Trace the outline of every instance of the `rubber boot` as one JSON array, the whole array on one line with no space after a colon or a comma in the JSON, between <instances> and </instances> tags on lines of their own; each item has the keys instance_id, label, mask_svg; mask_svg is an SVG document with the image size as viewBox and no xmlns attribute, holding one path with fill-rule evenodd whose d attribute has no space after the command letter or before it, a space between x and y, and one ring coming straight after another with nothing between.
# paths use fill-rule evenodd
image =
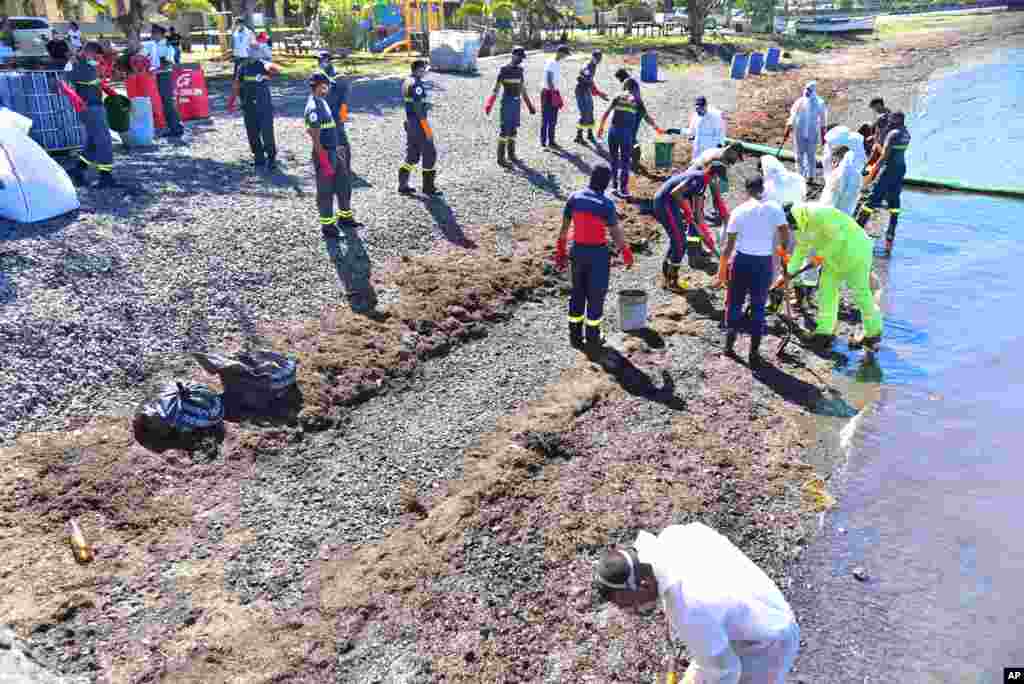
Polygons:
<instances>
[{"instance_id":1,"label":"rubber boot","mask_svg":"<svg viewBox=\"0 0 1024 684\"><path fill-rule=\"evenodd\" d=\"M890 214L889 226L886 234L885 247L885 256L891 256L894 239L898 222L898 214Z\"/></svg>"},{"instance_id":2,"label":"rubber boot","mask_svg":"<svg viewBox=\"0 0 1024 684\"><path fill-rule=\"evenodd\" d=\"M737 332L732 329L728 329L726 334L725 345L725 355L734 356L735 352L734 348L737 337Z\"/></svg>"},{"instance_id":3,"label":"rubber boot","mask_svg":"<svg viewBox=\"0 0 1024 684\"><path fill-rule=\"evenodd\" d=\"M399 184L398 192L405 195L409 195L415 193L415 189L409 185L410 171L406 169L400 169L398 174Z\"/></svg>"},{"instance_id":4,"label":"rubber boot","mask_svg":"<svg viewBox=\"0 0 1024 684\"><path fill-rule=\"evenodd\" d=\"M861 227L866 229L867 224L870 219L872 212L865 208L859 212L856 221Z\"/></svg>"},{"instance_id":5,"label":"rubber boot","mask_svg":"<svg viewBox=\"0 0 1024 684\"><path fill-rule=\"evenodd\" d=\"M508 165L506 158L506 141L499 141L497 149L497 161L498 165L504 167Z\"/></svg>"},{"instance_id":6,"label":"rubber boot","mask_svg":"<svg viewBox=\"0 0 1024 684\"><path fill-rule=\"evenodd\" d=\"M750 339L750 349L748 359L748 365L753 370L759 369L762 365L762 359L759 352L759 348L761 343L762 335L758 334L753 334Z\"/></svg>"},{"instance_id":7,"label":"rubber boot","mask_svg":"<svg viewBox=\"0 0 1024 684\"><path fill-rule=\"evenodd\" d=\"M591 143L596 145L597 143L598 142L592 129L588 129L588 138L590 142Z\"/></svg>"},{"instance_id":8,"label":"rubber boot","mask_svg":"<svg viewBox=\"0 0 1024 684\"><path fill-rule=\"evenodd\" d=\"M599 351L603 348L603 343L600 326L596 326L586 325L586 351L589 353L594 353Z\"/></svg>"},{"instance_id":9,"label":"rubber boot","mask_svg":"<svg viewBox=\"0 0 1024 684\"><path fill-rule=\"evenodd\" d=\"M437 189L435 184L436 172L435 170L425 170L422 172L423 182L423 193L434 198L443 194L439 189Z\"/></svg>"},{"instance_id":10,"label":"rubber boot","mask_svg":"<svg viewBox=\"0 0 1024 684\"><path fill-rule=\"evenodd\" d=\"M86 184L85 172L89 168L86 164L79 162L74 169L70 170L68 174L74 185L80 187Z\"/></svg>"},{"instance_id":11,"label":"rubber boot","mask_svg":"<svg viewBox=\"0 0 1024 684\"><path fill-rule=\"evenodd\" d=\"M576 136L574 142L578 144L585 144L586 142L583 136L583 129L578 128Z\"/></svg>"},{"instance_id":12,"label":"rubber boot","mask_svg":"<svg viewBox=\"0 0 1024 684\"><path fill-rule=\"evenodd\" d=\"M519 161L515 151L516 143L515 139L511 139L507 141L508 157L510 162L514 163L518 163Z\"/></svg>"},{"instance_id":13,"label":"rubber boot","mask_svg":"<svg viewBox=\"0 0 1024 684\"><path fill-rule=\"evenodd\" d=\"M569 338L571 346L576 349L584 349L583 326L583 322L569 322Z\"/></svg>"},{"instance_id":14,"label":"rubber boot","mask_svg":"<svg viewBox=\"0 0 1024 684\"><path fill-rule=\"evenodd\" d=\"M681 291L678 282L679 277L680 265L668 263L663 268L663 273L665 278L664 289L675 292Z\"/></svg>"}]
</instances>

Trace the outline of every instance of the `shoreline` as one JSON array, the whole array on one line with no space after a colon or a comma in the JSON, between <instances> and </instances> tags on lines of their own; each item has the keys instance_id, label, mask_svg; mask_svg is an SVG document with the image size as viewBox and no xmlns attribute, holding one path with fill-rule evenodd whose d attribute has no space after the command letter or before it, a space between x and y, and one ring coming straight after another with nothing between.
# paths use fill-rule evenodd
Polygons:
<instances>
[{"instance_id":1,"label":"shoreline","mask_svg":"<svg viewBox=\"0 0 1024 684\"><path fill-rule=\"evenodd\" d=\"M4 533L17 557L26 559L43 544L54 567L31 578L29 564L11 573L40 593L44 582L76 589L63 598L50 588L43 613L19 606L21 631L113 617L123 604L99 564L83 569L72 565L51 534L54 519L99 504L107 486L126 495L102 505L103 515L89 519L105 550L99 561L115 564L152 614L143 622L156 644L126 643L138 623L116 629L74 660L99 662L116 682L163 675L170 681L289 676L309 681L359 680L351 677L440 677L448 681L558 681L572 673L602 681L636 671L636 663L660 663L660 628L589 606L587 556L608 538L627 540L636 530L692 519L711 520L783 583L819 515L801 510L812 461L828 466L831 434L821 424L840 424L849 412L827 378L828 363L797 351L766 384L714 352L721 344L714 316L721 293L696 289L684 297L652 296L652 339L611 336L620 355L604 368L579 357L538 399L504 420L465 455L466 475L433 494L403 488L403 520L385 540L356 548L324 544L307 574L301 603L283 611L264 599L243 605L226 585L227 567L255 535L215 501L239 501L237 477L252 477L266 456L287 460L303 448L303 429L242 424L210 452L164 454L180 479L155 490L132 470L156 478L158 472L116 419L25 454L0 484L26 516ZM557 214L520 226L513 256L508 256L504 303L514 318L517 286L527 300L546 289L545 306L562 313L559 278L544 274L543 259L552 251ZM318 434L345 421L334 407L368 391L384 366L369 366L370 375L354 377L305 426ZM637 270L652 280L664 245L631 206L632 240L641 246ZM472 310L449 312L447 301L428 317L457 323L422 349L424 355L473 329ZM198 511L226 513L220 542L212 541L207 558L192 558L191 545L212 536L195 526ZM471 264L451 288L458 293L490 269ZM298 339L319 340L343 315L302 330ZM71 470L88 463L101 465L92 482ZM340 357L362 337L333 339ZM634 193L645 196L657 181L637 178ZM153 564L172 574L170 586L151 576ZM494 232L469 230L470 240L496 239ZM487 588L506 576L515 580L500 593ZM173 608L183 595L192 609L183 616ZM394 347L370 351L373 358L400 352ZM430 268L431 260L412 259L410 268ZM696 273L693 280L699 289L712 277ZM664 458L668 440L680 458ZM552 626L560 631L557 643L550 643ZM550 519L552 509L563 513L555 525ZM439 271L454 264L440 256ZM323 364L311 357L305 371ZM737 175L752 171L748 161Z\"/></svg>"}]
</instances>

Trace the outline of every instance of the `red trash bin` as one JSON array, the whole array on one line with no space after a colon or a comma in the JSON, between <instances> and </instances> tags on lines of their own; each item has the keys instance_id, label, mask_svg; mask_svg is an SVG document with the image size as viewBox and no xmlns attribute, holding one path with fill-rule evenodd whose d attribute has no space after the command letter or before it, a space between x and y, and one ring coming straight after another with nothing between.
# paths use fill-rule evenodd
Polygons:
<instances>
[{"instance_id":1,"label":"red trash bin","mask_svg":"<svg viewBox=\"0 0 1024 684\"><path fill-rule=\"evenodd\" d=\"M130 74L126 80L127 93L129 98L138 97L147 97L151 100L154 124L155 130L166 128L166 121L159 92L157 87L155 75L150 72Z\"/></svg>"},{"instance_id":2,"label":"red trash bin","mask_svg":"<svg viewBox=\"0 0 1024 684\"><path fill-rule=\"evenodd\" d=\"M180 118L184 121L209 118L209 110L208 89L201 66L176 68L173 72L176 102Z\"/></svg>"}]
</instances>

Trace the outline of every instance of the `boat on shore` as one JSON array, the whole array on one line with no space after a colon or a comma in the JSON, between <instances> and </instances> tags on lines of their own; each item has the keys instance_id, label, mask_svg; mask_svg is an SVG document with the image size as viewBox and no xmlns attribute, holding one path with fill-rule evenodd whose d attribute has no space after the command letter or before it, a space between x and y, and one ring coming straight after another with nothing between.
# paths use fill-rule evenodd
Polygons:
<instances>
[{"instance_id":1,"label":"boat on shore","mask_svg":"<svg viewBox=\"0 0 1024 684\"><path fill-rule=\"evenodd\" d=\"M820 15L799 18L796 22L795 27L797 32L818 33L872 32L874 32L877 15L853 16L826 16Z\"/></svg>"}]
</instances>

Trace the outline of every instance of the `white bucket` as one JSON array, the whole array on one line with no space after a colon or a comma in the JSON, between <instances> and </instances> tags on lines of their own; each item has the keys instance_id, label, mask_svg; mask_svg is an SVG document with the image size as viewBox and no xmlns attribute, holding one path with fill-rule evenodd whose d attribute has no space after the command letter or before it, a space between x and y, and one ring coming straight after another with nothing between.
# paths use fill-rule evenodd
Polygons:
<instances>
[{"instance_id":1,"label":"white bucket","mask_svg":"<svg viewBox=\"0 0 1024 684\"><path fill-rule=\"evenodd\" d=\"M647 300L648 296L645 291L636 289L627 289L619 291L619 313L620 327L623 332L646 329L647 325Z\"/></svg>"}]
</instances>

